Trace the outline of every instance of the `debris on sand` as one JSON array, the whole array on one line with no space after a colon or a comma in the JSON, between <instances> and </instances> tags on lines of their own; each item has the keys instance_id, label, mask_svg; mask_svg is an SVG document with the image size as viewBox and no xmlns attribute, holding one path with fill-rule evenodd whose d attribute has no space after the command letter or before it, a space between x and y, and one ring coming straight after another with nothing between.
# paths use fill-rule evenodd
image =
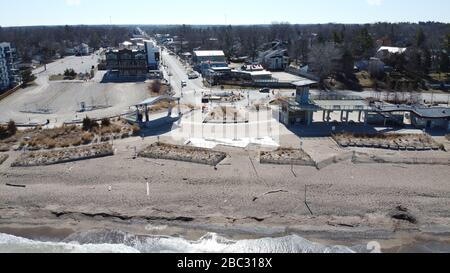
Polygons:
<instances>
[{"instance_id":1,"label":"debris on sand","mask_svg":"<svg viewBox=\"0 0 450 273\"><path fill-rule=\"evenodd\" d=\"M259 199L265 196L278 193L288 193L288 191L284 190L273 190L275 191L270 191L265 193L258 197L254 197L253 200L253 202L255 202Z\"/></svg>"},{"instance_id":2,"label":"debris on sand","mask_svg":"<svg viewBox=\"0 0 450 273\"><path fill-rule=\"evenodd\" d=\"M417 219L408 209L408 208L401 206L397 206L390 214L391 218L398 220L406 221L412 224L417 224Z\"/></svg>"},{"instance_id":3,"label":"debris on sand","mask_svg":"<svg viewBox=\"0 0 450 273\"><path fill-rule=\"evenodd\" d=\"M0 165L7 160L9 156L6 154L0 154Z\"/></svg>"}]
</instances>

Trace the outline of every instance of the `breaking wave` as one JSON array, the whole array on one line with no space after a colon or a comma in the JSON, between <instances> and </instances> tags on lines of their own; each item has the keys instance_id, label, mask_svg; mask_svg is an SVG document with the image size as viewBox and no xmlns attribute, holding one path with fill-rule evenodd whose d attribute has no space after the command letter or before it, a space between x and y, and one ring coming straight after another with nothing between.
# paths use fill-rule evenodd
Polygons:
<instances>
[{"instance_id":1,"label":"breaking wave","mask_svg":"<svg viewBox=\"0 0 450 273\"><path fill-rule=\"evenodd\" d=\"M74 234L70 236L61 242L44 242L27 239L5 234L0 234L0 252L5 253L100 253L353 253L357 251L355 248L350 248L342 246L327 246L309 241L297 235L293 235L277 238L268 238L248 240L230 240L218 235L214 233L209 233L196 241L192 241L181 238L162 236L147 236L135 235L119 231L106 231L92 231Z\"/></svg>"}]
</instances>

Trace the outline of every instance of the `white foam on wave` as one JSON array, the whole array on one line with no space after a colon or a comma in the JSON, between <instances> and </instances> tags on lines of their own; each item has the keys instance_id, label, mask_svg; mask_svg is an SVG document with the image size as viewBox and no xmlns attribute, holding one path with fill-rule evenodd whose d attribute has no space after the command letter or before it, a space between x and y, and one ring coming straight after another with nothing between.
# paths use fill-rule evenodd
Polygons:
<instances>
[{"instance_id":1,"label":"white foam on wave","mask_svg":"<svg viewBox=\"0 0 450 273\"><path fill-rule=\"evenodd\" d=\"M182 238L159 236L136 236L127 234L123 244L108 244L108 242L100 242L93 244L79 244L75 242L65 243L60 243L40 242L4 234L0 234L0 252L26 252L75 253L134 253L138 252L149 253L353 253L354 251L347 247L341 246L326 246L309 241L296 235L277 238L268 238L249 240L240 240L236 241L227 239L214 233L209 233L196 241L190 241Z\"/></svg>"},{"instance_id":2,"label":"white foam on wave","mask_svg":"<svg viewBox=\"0 0 450 273\"><path fill-rule=\"evenodd\" d=\"M214 233L209 233L197 241L190 241L180 238L164 237L156 238L148 238L145 243L135 247L144 252L171 252L194 253L343 253L350 253L354 252L349 248L342 246L335 246L329 247L314 243L296 235L294 235L278 238L268 238L249 240L241 240L237 241L229 240Z\"/></svg>"},{"instance_id":3,"label":"white foam on wave","mask_svg":"<svg viewBox=\"0 0 450 273\"><path fill-rule=\"evenodd\" d=\"M0 253L138 253L139 251L131 247L120 244L87 244L81 245L75 242L69 243L40 242L10 235L0 233Z\"/></svg>"}]
</instances>

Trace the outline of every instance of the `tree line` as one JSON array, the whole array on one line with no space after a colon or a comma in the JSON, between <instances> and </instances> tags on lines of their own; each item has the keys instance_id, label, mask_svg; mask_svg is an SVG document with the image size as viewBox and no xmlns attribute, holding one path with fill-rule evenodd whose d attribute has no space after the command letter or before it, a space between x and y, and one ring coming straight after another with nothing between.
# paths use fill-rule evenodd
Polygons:
<instances>
[{"instance_id":1,"label":"tree line","mask_svg":"<svg viewBox=\"0 0 450 273\"><path fill-rule=\"evenodd\" d=\"M322 79L332 75L352 76L354 61L366 60L375 55L378 46L382 44L410 48L405 56L393 56L387 63L399 71L409 71L414 74L425 75L432 71L449 72L450 32L450 24L434 22L406 23L379 23L359 25L339 24L320 24L302 25L276 22L268 25L216 26L175 25L171 26L159 25L139 26L149 34L167 33L177 37L183 43L182 51L187 52L197 49L222 49L229 58L248 56L252 61L256 59L260 51L270 48L272 40L282 41L294 63L298 65L310 65ZM50 60L58 53L63 56L66 49L85 43L94 48L117 46L120 42L129 39L131 35L136 33L136 26L56 26L16 27L0 28L0 41L10 41L17 49L24 62L30 61L34 55L40 54L44 60Z\"/></svg>"}]
</instances>

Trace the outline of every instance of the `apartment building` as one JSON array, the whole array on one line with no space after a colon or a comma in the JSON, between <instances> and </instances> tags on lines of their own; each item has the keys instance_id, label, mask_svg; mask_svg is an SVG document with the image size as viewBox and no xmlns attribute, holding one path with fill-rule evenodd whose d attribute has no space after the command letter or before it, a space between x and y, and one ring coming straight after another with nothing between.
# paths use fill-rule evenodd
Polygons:
<instances>
[{"instance_id":1,"label":"apartment building","mask_svg":"<svg viewBox=\"0 0 450 273\"><path fill-rule=\"evenodd\" d=\"M0 90L4 90L21 82L19 74L17 67L18 58L17 57L16 49L12 47L10 43L2 42L4 43L0 43Z\"/></svg>"}]
</instances>

